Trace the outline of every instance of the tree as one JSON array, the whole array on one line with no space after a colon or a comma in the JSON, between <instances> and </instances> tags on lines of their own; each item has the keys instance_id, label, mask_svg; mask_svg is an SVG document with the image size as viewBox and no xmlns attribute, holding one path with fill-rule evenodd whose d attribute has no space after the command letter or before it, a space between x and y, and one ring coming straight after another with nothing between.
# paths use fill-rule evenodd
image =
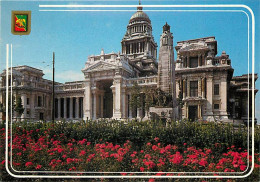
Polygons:
<instances>
[{"instance_id":1,"label":"tree","mask_svg":"<svg viewBox=\"0 0 260 182\"><path fill-rule=\"evenodd\" d=\"M14 111L15 107L15 102L14 104L15 98L13 94L12 97L12 103L11 100L11 95L9 92L8 97L8 117L11 118L11 111ZM2 120L4 121L6 117L6 105L4 100L3 103L0 103L0 111L2 114ZM3 97L6 98L6 94L3 94Z\"/></svg>"},{"instance_id":2,"label":"tree","mask_svg":"<svg viewBox=\"0 0 260 182\"><path fill-rule=\"evenodd\" d=\"M141 89L140 86L135 82L134 81L133 86L131 92L131 97L130 101L129 105L130 103L130 107L133 111L134 110L141 107L142 106L141 103L141 91L140 93Z\"/></svg>"},{"instance_id":3,"label":"tree","mask_svg":"<svg viewBox=\"0 0 260 182\"><path fill-rule=\"evenodd\" d=\"M14 109L18 114L20 116L23 114L24 110L22 103L22 101L21 97L18 97L16 102L15 109Z\"/></svg>"},{"instance_id":4,"label":"tree","mask_svg":"<svg viewBox=\"0 0 260 182\"><path fill-rule=\"evenodd\" d=\"M183 95L182 91L180 91L178 97L177 101L179 108L179 114L181 120L182 118L182 109L184 104L183 101Z\"/></svg>"}]
</instances>

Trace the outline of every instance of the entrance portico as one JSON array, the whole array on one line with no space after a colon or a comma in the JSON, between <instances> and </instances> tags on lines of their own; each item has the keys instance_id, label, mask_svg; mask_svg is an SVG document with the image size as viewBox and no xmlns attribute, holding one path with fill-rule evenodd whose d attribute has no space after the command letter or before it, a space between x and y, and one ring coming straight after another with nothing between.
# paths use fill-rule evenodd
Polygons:
<instances>
[{"instance_id":1,"label":"entrance portico","mask_svg":"<svg viewBox=\"0 0 260 182\"><path fill-rule=\"evenodd\" d=\"M124 84L125 80L133 75L132 70L128 62L127 58L123 55L113 53L109 54L104 54L104 51L102 50L100 56L93 56L89 57L87 63L86 61L85 67L82 71L85 77L84 108L84 119L91 119L93 120L101 118L107 118L120 119L126 117L127 111L125 108L127 96L126 95L126 84Z\"/></svg>"}]
</instances>

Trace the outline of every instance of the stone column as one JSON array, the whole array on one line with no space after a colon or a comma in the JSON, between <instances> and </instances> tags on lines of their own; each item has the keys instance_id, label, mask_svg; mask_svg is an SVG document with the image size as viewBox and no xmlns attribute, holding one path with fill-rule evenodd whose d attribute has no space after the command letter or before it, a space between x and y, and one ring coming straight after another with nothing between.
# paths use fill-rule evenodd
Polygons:
<instances>
[{"instance_id":1,"label":"stone column","mask_svg":"<svg viewBox=\"0 0 260 182\"><path fill-rule=\"evenodd\" d=\"M79 116L79 97L76 97L76 103L75 112L75 116L78 120Z\"/></svg>"},{"instance_id":2,"label":"stone column","mask_svg":"<svg viewBox=\"0 0 260 182\"><path fill-rule=\"evenodd\" d=\"M221 101L220 108L220 112L222 116L222 119L228 119L227 108L227 76L225 75L224 74L221 78L221 82L219 90L220 91Z\"/></svg>"},{"instance_id":3,"label":"stone column","mask_svg":"<svg viewBox=\"0 0 260 182\"><path fill-rule=\"evenodd\" d=\"M74 118L73 117L73 97L70 97L70 119Z\"/></svg>"},{"instance_id":4,"label":"stone column","mask_svg":"<svg viewBox=\"0 0 260 182\"><path fill-rule=\"evenodd\" d=\"M67 99L68 98L64 97L64 119L68 118L67 117L67 108L66 107L67 103Z\"/></svg>"},{"instance_id":5,"label":"stone column","mask_svg":"<svg viewBox=\"0 0 260 182\"><path fill-rule=\"evenodd\" d=\"M137 108L137 118L140 119L142 118L141 111L142 111L141 108Z\"/></svg>"},{"instance_id":6,"label":"stone column","mask_svg":"<svg viewBox=\"0 0 260 182\"><path fill-rule=\"evenodd\" d=\"M202 78L199 78L198 83L198 96L201 97L202 97Z\"/></svg>"},{"instance_id":7,"label":"stone column","mask_svg":"<svg viewBox=\"0 0 260 182\"><path fill-rule=\"evenodd\" d=\"M185 116L184 117L188 119L188 109L187 102L185 102L184 106L185 110L184 114L185 112Z\"/></svg>"},{"instance_id":8,"label":"stone column","mask_svg":"<svg viewBox=\"0 0 260 182\"><path fill-rule=\"evenodd\" d=\"M91 115L92 111L92 101L91 96L92 98L91 90L91 86L90 79L86 79L85 86L84 99L83 103L85 104L83 104L84 116L83 118L84 120L91 119L92 113Z\"/></svg>"},{"instance_id":9,"label":"stone column","mask_svg":"<svg viewBox=\"0 0 260 182\"><path fill-rule=\"evenodd\" d=\"M113 116L114 119L118 119L122 118L121 102L122 102L121 92L122 88L121 90L121 85L122 79L121 81L121 76L116 76L114 79L113 87L114 87L115 92L114 96L115 94L114 104L115 104Z\"/></svg>"},{"instance_id":10,"label":"stone column","mask_svg":"<svg viewBox=\"0 0 260 182\"><path fill-rule=\"evenodd\" d=\"M35 116L35 106L34 102L35 104L34 98L35 100L35 94L31 94L30 101L30 107L31 113L30 114L32 119L36 119Z\"/></svg>"},{"instance_id":11,"label":"stone column","mask_svg":"<svg viewBox=\"0 0 260 182\"><path fill-rule=\"evenodd\" d=\"M140 49L141 45L140 47L140 41L138 44L138 53L142 52L141 51Z\"/></svg>"},{"instance_id":12,"label":"stone column","mask_svg":"<svg viewBox=\"0 0 260 182\"><path fill-rule=\"evenodd\" d=\"M198 106L198 117L200 120L201 116L201 103L199 103Z\"/></svg>"},{"instance_id":13,"label":"stone column","mask_svg":"<svg viewBox=\"0 0 260 182\"><path fill-rule=\"evenodd\" d=\"M57 98L58 100L58 117L60 120L61 116L61 98Z\"/></svg>"},{"instance_id":14,"label":"stone column","mask_svg":"<svg viewBox=\"0 0 260 182\"><path fill-rule=\"evenodd\" d=\"M101 108L100 106L101 110L100 117L103 118L104 118L104 106L103 108L104 104L104 92L102 92L101 95L101 102L100 100Z\"/></svg>"},{"instance_id":15,"label":"stone column","mask_svg":"<svg viewBox=\"0 0 260 182\"><path fill-rule=\"evenodd\" d=\"M187 98L186 97L186 88L187 90L186 85L186 79L184 79L183 82L183 99Z\"/></svg>"},{"instance_id":16,"label":"stone column","mask_svg":"<svg viewBox=\"0 0 260 182\"><path fill-rule=\"evenodd\" d=\"M122 102L120 110L122 111L122 118L126 118L127 116L126 117L127 113L127 109L126 111L127 107L126 100L126 93L125 89L122 89L121 96L121 100Z\"/></svg>"},{"instance_id":17,"label":"stone column","mask_svg":"<svg viewBox=\"0 0 260 182\"><path fill-rule=\"evenodd\" d=\"M190 66L190 57L188 55L187 60L187 68L191 67Z\"/></svg>"},{"instance_id":18,"label":"stone column","mask_svg":"<svg viewBox=\"0 0 260 182\"><path fill-rule=\"evenodd\" d=\"M205 54L206 53L202 54L202 63L204 63L204 65L208 65L207 64L205 60Z\"/></svg>"},{"instance_id":19,"label":"stone column","mask_svg":"<svg viewBox=\"0 0 260 182\"><path fill-rule=\"evenodd\" d=\"M201 83L202 81L201 85L202 89L201 87L202 97L203 98L205 98L205 78L202 78L202 79Z\"/></svg>"},{"instance_id":20,"label":"stone column","mask_svg":"<svg viewBox=\"0 0 260 182\"><path fill-rule=\"evenodd\" d=\"M133 112L131 107L130 106L131 94L129 94L128 106L129 114L128 118L132 118L132 112Z\"/></svg>"},{"instance_id":21,"label":"stone column","mask_svg":"<svg viewBox=\"0 0 260 182\"><path fill-rule=\"evenodd\" d=\"M190 81L191 80L187 79L187 97L190 97Z\"/></svg>"},{"instance_id":22,"label":"stone column","mask_svg":"<svg viewBox=\"0 0 260 182\"><path fill-rule=\"evenodd\" d=\"M210 121L214 121L212 107L213 109L213 76L208 76L207 79L207 110L206 108L207 112L207 120Z\"/></svg>"},{"instance_id":23,"label":"stone column","mask_svg":"<svg viewBox=\"0 0 260 182\"><path fill-rule=\"evenodd\" d=\"M21 115L21 119L25 119L27 116L26 110L26 106L27 104L26 103L27 99L27 95L24 93L22 93L21 96L22 103L24 110L23 114Z\"/></svg>"},{"instance_id":24,"label":"stone column","mask_svg":"<svg viewBox=\"0 0 260 182\"><path fill-rule=\"evenodd\" d=\"M130 43L130 54L134 53L132 51L132 43Z\"/></svg>"},{"instance_id":25,"label":"stone column","mask_svg":"<svg viewBox=\"0 0 260 182\"><path fill-rule=\"evenodd\" d=\"M199 54L198 57L198 66L201 66L202 65L201 62L202 64L201 59L201 54Z\"/></svg>"},{"instance_id":26,"label":"stone column","mask_svg":"<svg viewBox=\"0 0 260 182\"><path fill-rule=\"evenodd\" d=\"M93 106L92 110L93 110L92 120L96 120L97 118L97 97L96 90L93 90L92 94L93 92L92 96L93 100Z\"/></svg>"}]
</instances>

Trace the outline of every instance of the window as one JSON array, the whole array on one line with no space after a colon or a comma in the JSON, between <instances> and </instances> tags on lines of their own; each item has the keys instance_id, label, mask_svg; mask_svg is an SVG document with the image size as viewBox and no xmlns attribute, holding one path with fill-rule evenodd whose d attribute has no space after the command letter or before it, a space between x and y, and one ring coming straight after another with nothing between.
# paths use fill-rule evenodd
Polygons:
<instances>
[{"instance_id":1,"label":"window","mask_svg":"<svg viewBox=\"0 0 260 182\"><path fill-rule=\"evenodd\" d=\"M28 97L27 99L27 105L31 104L30 103L30 99Z\"/></svg>"},{"instance_id":2,"label":"window","mask_svg":"<svg viewBox=\"0 0 260 182\"><path fill-rule=\"evenodd\" d=\"M190 68L193 68L198 67L198 57L190 57Z\"/></svg>"},{"instance_id":3,"label":"window","mask_svg":"<svg viewBox=\"0 0 260 182\"><path fill-rule=\"evenodd\" d=\"M198 97L198 81L190 81L190 97Z\"/></svg>"},{"instance_id":4,"label":"window","mask_svg":"<svg viewBox=\"0 0 260 182\"><path fill-rule=\"evenodd\" d=\"M30 115L30 111L28 109L26 113L28 114L26 115Z\"/></svg>"},{"instance_id":5,"label":"window","mask_svg":"<svg viewBox=\"0 0 260 182\"><path fill-rule=\"evenodd\" d=\"M219 84L214 84L214 95L219 95Z\"/></svg>"},{"instance_id":6,"label":"window","mask_svg":"<svg viewBox=\"0 0 260 182\"><path fill-rule=\"evenodd\" d=\"M215 110L219 109L219 104L214 104L214 108Z\"/></svg>"},{"instance_id":7,"label":"window","mask_svg":"<svg viewBox=\"0 0 260 182\"><path fill-rule=\"evenodd\" d=\"M38 107L41 107L42 105L42 97L40 96L38 96Z\"/></svg>"}]
</instances>

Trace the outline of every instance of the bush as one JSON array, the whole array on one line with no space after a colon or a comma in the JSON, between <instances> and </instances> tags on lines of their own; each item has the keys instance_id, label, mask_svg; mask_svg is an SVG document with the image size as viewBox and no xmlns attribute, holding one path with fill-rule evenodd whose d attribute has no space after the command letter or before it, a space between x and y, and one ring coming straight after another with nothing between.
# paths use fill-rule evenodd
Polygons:
<instances>
[{"instance_id":1,"label":"bush","mask_svg":"<svg viewBox=\"0 0 260 182\"><path fill-rule=\"evenodd\" d=\"M162 123L155 123L146 121L142 122L131 121L127 123L120 121L113 121L109 122L104 120L96 122L95 121L83 122L58 122L54 124L41 122L32 123L24 122L16 123L12 126L13 148L13 165L16 170L25 170L78 171L101 172L99 171L112 172L119 171L124 175L132 175L123 172L156 172L160 171L175 172L211 172L215 173L220 172L241 172L246 170L247 158L250 153L247 149L247 129L241 126L235 127L229 124L199 123L181 122L183 123L172 123L166 126ZM247 179L241 179L241 181L253 181L259 179L259 151L255 155L255 169L252 175ZM14 181L7 174L4 168L5 160L2 154L0 163L1 181ZM1 125L0 133L1 153L4 153L5 128ZM259 127L255 127L255 142L259 144ZM249 156L250 165L252 156ZM155 175L167 175L159 173Z\"/></svg>"},{"instance_id":2,"label":"bush","mask_svg":"<svg viewBox=\"0 0 260 182\"><path fill-rule=\"evenodd\" d=\"M38 138L38 134L42 134L46 129L50 131L51 138L55 135L64 134L67 138L71 138L78 140L86 139L91 142L99 144L100 140L114 143L115 144L122 144L129 140L139 149L146 143L153 141L154 137L159 137L162 143L167 144L174 144L180 146L184 143L186 143L190 146L195 146L199 148L211 148L216 143L220 143L223 147L221 152L226 152L227 146L235 145L239 148L248 149L248 136L251 144L251 138L247 132L247 128L243 126L234 126L231 124L203 123L193 122L181 122L179 123L173 122L165 127L165 123L157 122L141 121L143 122L132 121L126 122L113 120L113 121L102 120L100 121L76 122L76 123L64 121L55 123L56 124L42 122L32 123L23 122L14 124L13 127L14 131L21 135L23 130L29 131L32 130L40 129L38 133L32 136L36 141ZM255 126L255 142L256 152L259 152L260 140L260 130L259 126ZM20 130L17 130L18 126Z\"/></svg>"}]
</instances>

